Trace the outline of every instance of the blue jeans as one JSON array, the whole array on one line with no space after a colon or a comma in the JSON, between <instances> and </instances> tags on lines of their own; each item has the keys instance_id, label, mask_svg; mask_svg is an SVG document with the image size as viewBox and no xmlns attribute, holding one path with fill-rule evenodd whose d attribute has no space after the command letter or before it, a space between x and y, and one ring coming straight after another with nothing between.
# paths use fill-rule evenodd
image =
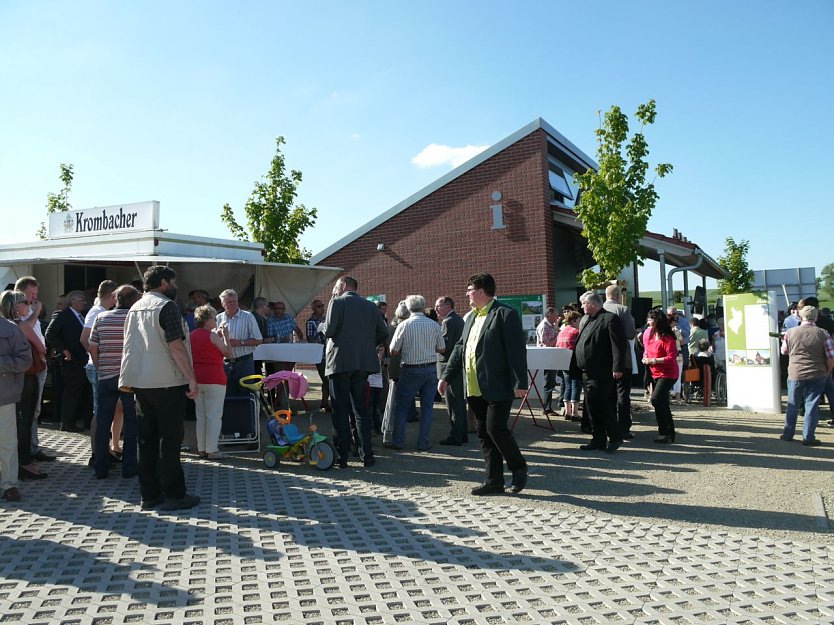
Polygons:
<instances>
[{"instance_id":1,"label":"blue jeans","mask_svg":"<svg viewBox=\"0 0 834 625\"><path fill-rule=\"evenodd\" d=\"M429 445L429 438L433 417L433 406L437 385L436 364L432 363L428 365L417 367L411 367L403 366L396 386L397 390L396 403L396 419L393 436L393 443L397 446L404 446L406 423L411 405L410 399L419 393L420 398L421 410L419 433L417 445L418 449L427 449Z\"/></svg>"},{"instance_id":2,"label":"blue jeans","mask_svg":"<svg viewBox=\"0 0 834 625\"><path fill-rule=\"evenodd\" d=\"M85 370L87 378L92 388L93 408L93 417L96 417L98 412L98 394L96 389L97 385L97 372L95 366L91 363L87 363Z\"/></svg>"},{"instance_id":3,"label":"blue jeans","mask_svg":"<svg viewBox=\"0 0 834 625\"><path fill-rule=\"evenodd\" d=\"M557 385L557 370L544 370L544 385L543 389L545 396L543 409L546 411L552 411L552 403L553 393ZM564 395L564 388L563 393Z\"/></svg>"},{"instance_id":4,"label":"blue jeans","mask_svg":"<svg viewBox=\"0 0 834 625\"><path fill-rule=\"evenodd\" d=\"M124 420L124 440L122 462L122 475L129 478L137 473L137 419L133 394L119 391L118 386L118 376L114 376L97 382L97 403L99 410L96 416L96 438L94 454L94 469L97 475L107 475L110 467L110 456L109 452L110 436L110 431L118 400L122 401Z\"/></svg>"},{"instance_id":5,"label":"blue jeans","mask_svg":"<svg viewBox=\"0 0 834 625\"><path fill-rule=\"evenodd\" d=\"M581 394L582 384L581 377L571 377L568 371L563 371L563 392L562 390L563 401L570 401L579 402Z\"/></svg>"},{"instance_id":6,"label":"blue jeans","mask_svg":"<svg viewBox=\"0 0 834 625\"><path fill-rule=\"evenodd\" d=\"M787 438L792 438L795 433L799 402L804 400L805 412L803 423L803 440L814 440L814 434L819 418L819 407L821 396L826 385L827 377L821 377L816 379L806 380L788 380L788 401L783 435Z\"/></svg>"}]
</instances>

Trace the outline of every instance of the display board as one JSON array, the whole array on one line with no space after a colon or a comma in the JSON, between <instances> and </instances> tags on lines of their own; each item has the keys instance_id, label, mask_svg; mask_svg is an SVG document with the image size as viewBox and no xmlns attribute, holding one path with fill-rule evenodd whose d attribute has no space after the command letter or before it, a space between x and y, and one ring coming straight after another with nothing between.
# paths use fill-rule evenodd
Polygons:
<instances>
[{"instance_id":1,"label":"display board","mask_svg":"<svg viewBox=\"0 0 834 625\"><path fill-rule=\"evenodd\" d=\"M726 364L729 407L748 410L777 413L781 412L781 392L779 378L779 340L769 335L777 330L777 318L776 293L771 291L728 295L723 298L726 339Z\"/></svg>"},{"instance_id":2,"label":"display board","mask_svg":"<svg viewBox=\"0 0 834 625\"><path fill-rule=\"evenodd\" d=\"M527 344L536 345L536 328L544 317L544 312L546 308L546 300L544 295L522 295L518 296L497 296L496 299L502 303L515 309L521 319L523 328L527 337Z\"/></svg>"}]
</instances>

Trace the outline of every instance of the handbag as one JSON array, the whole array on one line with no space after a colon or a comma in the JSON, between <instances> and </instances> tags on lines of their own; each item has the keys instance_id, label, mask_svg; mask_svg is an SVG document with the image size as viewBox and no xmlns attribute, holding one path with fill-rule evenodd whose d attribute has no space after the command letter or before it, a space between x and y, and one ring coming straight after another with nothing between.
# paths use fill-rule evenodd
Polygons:
<instances>
[{"instance_id":1,"label":"handbag","mask_svg":"<svg viewBox=\"0 0 834 625\"><path fill-rule=\"evenodd\" d=\"M46 369L46 363L40 356L33 345L30 342L30 346L32 355L32 364L25 372L26 375L34 375L38 374L42 372Z\"/></svg>"},{"instance_id":2,"label":"handbag","mask_svg":"<svg viewBox=\"0 0 834 625\"><path fill-rule=\"evenodd\" d=\"M701 375L700 368L690 368L684 370L683 375L683 380L690 383L695 382L699 382L701 379Z\"/></svg>"}]
</instances>

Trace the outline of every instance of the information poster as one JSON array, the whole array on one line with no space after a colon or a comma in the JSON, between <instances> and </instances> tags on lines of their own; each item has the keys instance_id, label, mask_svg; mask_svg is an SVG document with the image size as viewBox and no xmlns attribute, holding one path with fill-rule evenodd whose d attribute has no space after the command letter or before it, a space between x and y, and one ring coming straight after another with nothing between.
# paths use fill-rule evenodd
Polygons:
<instances>
[{"instance_id":1,"label":"information poster","mask_svg":"<svg viewBox=\"0 0 834 625\"><path fill-rule=\"evenodd\" d=\"M781 409L781 396L779 374L778 341L769 334L775 331L777 322L776 292L725 295L723 300L726 337L726 362L728 407L760 412L779 413Z\"/></svg>"},{"instance_id":2,"label":"information poster","mask_svg":"<svg viewBox=\"0 0 834 625\"><path fill-rule=\"evenodd\" d=\"M387 304L387 299L386 294L375 294L373 295L367 295L366 299L376 304L380 302L386 302Z\"/></svg>"},{"instance_id":3,"label":"information poster","mask_svg":"<svg viewBox=\"0 0 834 625\"><path fill-rule=\"evenodd\" d=\"M545 297L542 295L523 295L521 296L499 296L495 298L502 303L514 308L521 318L523 328L527 336L527 343L535 345L536 341L536 329L538 325L544 317L545 303Z\"/></svg>"},{"instance_id":4,"label":"information poster","mask_svg":"<svg viewBox=\"0 0 834 625\"><path fill-rule=\"evenodd\" d=\"M773 362L771 350L769 299L766 293L748 293L725 296L725 327L727 339L728 366L771 366Z\"/></svg>"}]
</instances>

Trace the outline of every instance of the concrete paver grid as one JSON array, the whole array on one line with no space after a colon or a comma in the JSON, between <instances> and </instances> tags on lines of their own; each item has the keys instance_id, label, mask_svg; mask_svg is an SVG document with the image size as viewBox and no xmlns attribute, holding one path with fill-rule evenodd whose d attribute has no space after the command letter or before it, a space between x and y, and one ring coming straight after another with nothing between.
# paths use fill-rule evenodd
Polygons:
<instances>
[{"instance_id":1,"label":"concrete paver grid","mask_svg":"<svg viewBox=\"0 0 834 625\"><path fill-rule=\"evenodd\" d=\"M226 466L189 459L186 470L190 490L203 496L203 503L191 512L168 514L139 510L137 482L116 476L96 481L86 466L87 442L83 437L48 433L48 443L63 455L47 481L24 484L24 502L0 506L0 622L39 623L320 623L324 624L447 623L457 624L538 623L591 624L602 623L834 623L834 566L830 547L594 516L519 507L512 497L443 499L417 489L381 487L363 470L285 473L266 470L254 462L236 461Z\"/></svg>"}]
</instances>

